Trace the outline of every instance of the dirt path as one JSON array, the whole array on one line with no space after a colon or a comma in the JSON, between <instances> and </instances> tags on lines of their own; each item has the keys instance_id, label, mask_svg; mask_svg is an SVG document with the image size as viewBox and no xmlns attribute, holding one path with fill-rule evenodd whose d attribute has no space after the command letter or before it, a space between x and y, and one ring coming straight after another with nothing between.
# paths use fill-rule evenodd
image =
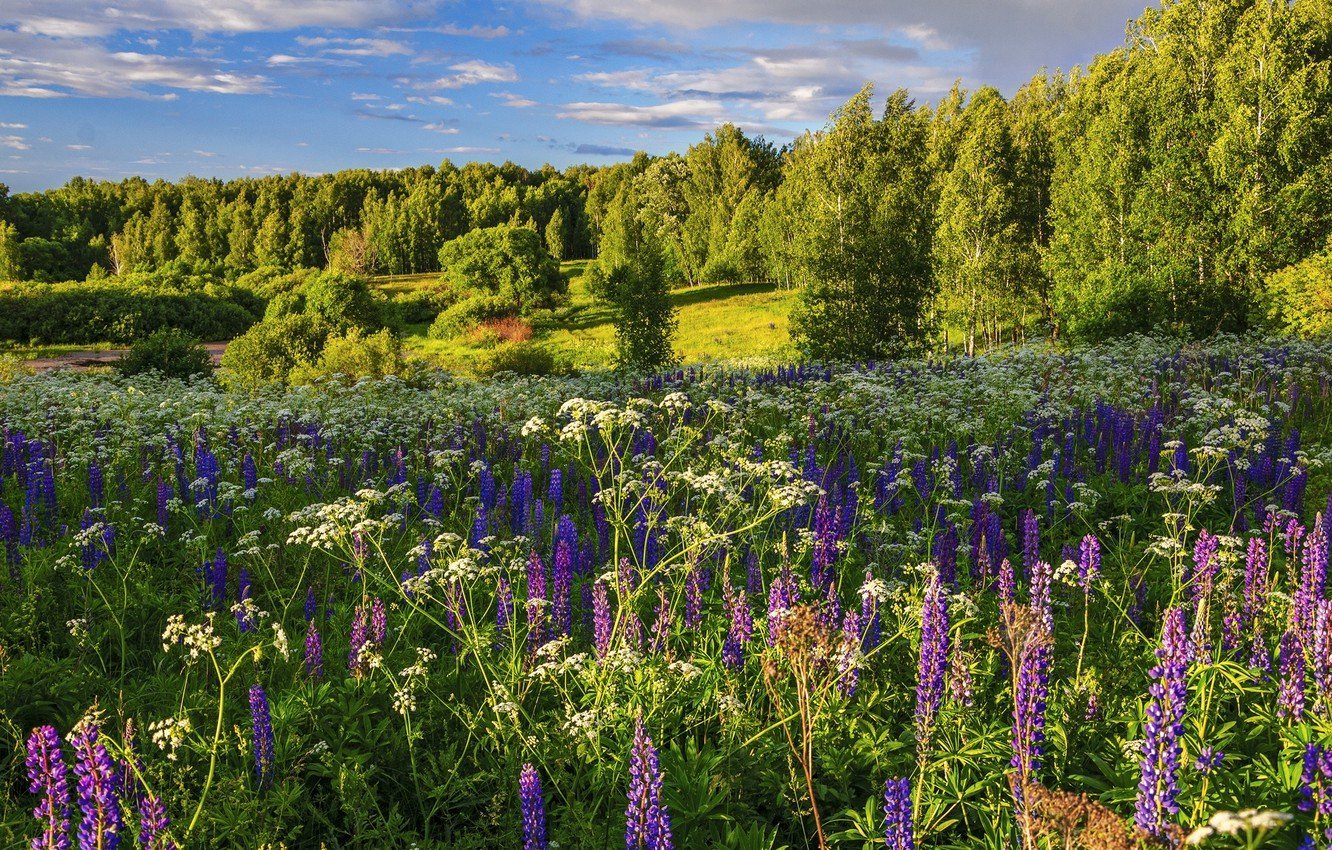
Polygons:
<instances>
[{"instance_id":1,"label":"dirt path","mask_svg":"<svg viewBox=\"0 0 1332 850\"><path fill-rule=\"evenodd\" d=\"M80 351L24 361L24 366L38 372L48 371L60 367L83 369L96 366L108 366L115 363L126 353L128 349L111 349L100 351ZM214 365L218 364L227 345L227 342L212 342L203 344Z\"/></svg>"}]
</instances>

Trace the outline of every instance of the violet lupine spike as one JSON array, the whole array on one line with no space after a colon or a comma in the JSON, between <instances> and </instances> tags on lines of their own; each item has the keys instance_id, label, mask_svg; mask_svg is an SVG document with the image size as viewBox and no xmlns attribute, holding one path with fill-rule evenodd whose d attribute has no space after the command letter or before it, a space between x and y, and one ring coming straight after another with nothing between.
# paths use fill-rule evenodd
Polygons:
<instances>
[{"instance_id":1,"label":"violet lupine spike","mask_svg":"<svg viewBox=\"0 0 1332 850\"><path fill-rule=\"evenodd\" d=\"M657 751L651 738L646 734L641 716L636 722L629 769L630 779L626 817L625 850L673 850L673 841L669 813L661 798L663 782Z\"/></svg>"},{"instance_id":2,"label":"violet lupine spike","mask_svg":"<svg viewBox=\"0 0 1332 850\"><path fill-rule=\"evenodd\" d=\"M551 603L552 615L552 627L557 634L570 635L572 628L571 598L574 566L574 555L577 544L577 532L572 519L567 515L562 515L557 523L552 569ZM560 471L554 470L552 476Z\"/></svg>"},{"instance_id":3,"label":"violet lupine spike","mask_svg":"<svg viewBox=\"0 0 1332 850\"><path fill-rule=\"evenodd\" d=\"M77 776L78 805L82 814L77 833L80 850L115 850L119 843L124 826L121 813L119 772L100 738L100 731L96 723L85 720L74 730L70 742L74 755L74 770Z\"/></svg>"},{"instance_id":4,"label":"violet lupine spike","mask_svg":"<svg viewBox=\"0 0 1332 850\"><path fill-rule=\"evenodd\" d=\"M531 550L527 566L527 602L525 608L528 630L529 650L534 651L546 642L548 613L547 585L545 567L536 551Z\"/></svg>"},{"instance_id":5,"label":"violet lupine spike","mask_svg":"<svg viewBox=\"0 0 1332 850\"><path fill-rule=\"evenodd\" d=\"M313 586L310 586L307 590L306 598L304 603L303 612L304 619L308 622L312 622L317 612L317 605L315 593Z\"/></svg>"},{"instance_id":6,"label":"violet lupine spike","mask_svg":"<svg viewBox=\"0 0 1332 850\"><path fill-rule=\"evenodd\" d=\"M1164 620L1161 646L1156 653L1159 662L1151 671L1153 682L1149 689L1135 817L1136 825L1154 837L1161 838L1166 835L1170 816L1179 813L1178 797L1187 691L1186 676L1190 653L1183 608L1169 609Z\"/></svg>"},{"instance_id":7,"label":"violet lupine spike","mask_svg":"<svg viewBox=\"0 0 1332 850\"><path fill-rule=\"evenodd\" d=\"M1085 594L1090 594L1093 585L1099 577L1101 568L1101 548L1099 540L1096 536L1089 534L1084 537L1079 545L1078 584Z\"/></svg>"},{"instance_id":8,"label":"violet lupine spike","mask_svg":"<svg viewBox=\"0 0 1332 850\"><path fill-rule=\"evenodd\" d=\"M885 784L884 798L885 834L886 850L915 850L910 780L906 778L889 778Z\"/></svg>"},{"instance_id":9,"label":"violet lupine spike","mask_svg":"<svg viewBox=\"0 0 1332 850\"><path fill-rule=\"evenodd\" d=\"M1200 533L1194 548L1194 569L1190 580L1193 605L1193 632L1191 642L1193 649L1201 658L1211 652L1211 606L1216 576L1219 565L1219 540L1204 528Z\"/></svg>"},{"instance_id":10,"label":"violet lupine spike","mask_svg":"<svg viewBox=\"0 0 1332 850\"><path fill-rule=\"evenodd\" d=\"M1302 719L1305 707L1306 671L1306 662L1303 644L1294 629L1288 629L1283 635L1279 645L1277 666L1280 678L1278 692L1278 716L1297 722Z\"/></svg>"},{"instance_id":11,"label":"violet lupine spike","mask_svg":"<svg viewBox=\"0 0 1332 850\"><path fill-rule=\"evenodd\" d=\"M915 726L918 748L926 749L943 699L949 648L949 630L948 603L941 576L936 572L932 572L926 589L922 607L921 632L921 643L916 694Z\"/></svg>"},{"instance_id":12,"label":"violet lupine spike","mask_svg":"<svg viewBox=\"0 0 1332 850\"><path fill-rule=\"evenodd\" d=\"M1037 611L1041 619L1042 624L1048 634L1053 634L1054 628L1052 600L1052 590L1053 568L1047 561L1037 560L1029 569L1028 573L1030 581L1030 603L1033 609Z\"/></svg>"},{"instance_id":13,"label":"violet lupine spike","mask_svg":"<svg viewBox=\"0 0 1332 850\"><path fill-rule=\"evenodd\" d=\"M1012 564L1009 559L1004 558L999 566L997 585L1001 604L1014 604L1016 597L1016 580Z\"/></svg>"},{"instance_id":14,"label":"violet lupine spike","mask_svg":"<svg viewBox=\"0 0 1332 850\"><path fill-rule=\"evenodd\" d=\"M767 637L770 646L776 645L782 626L783 621L789 611L799 604L799 592L788 565L784 565L780 574L771 584L769 594Z\"/></svg>"},{"instance_id":15,"label":"violet lupine spike","mask_svg":"<svg viewBox=\"0 0 1332 850\"><path fill-rule=\"evenodd\" d=\"M348 666L351 673L358 678L364 675L366 671L365 651L369 643L369 638L367 630L366 613L364 606L356 605L354 611L349 640Z\"/></svg>"},{"instance_id":16,"label":"violet lupine spike","mask_svg":"<svg viewBox=\"0 0 1332 850\"><path fill-rule=\"evenodd\" d=\"M667 648L673 621L672 610L663 588L658 586L658 601L654 609L654 619L650 649L654 653L661 652Z\"/></svg>"},{"instance_id":17,"label":"violet lupine spike","mask_svg":"<svg viewBox=\"0 0 1332 850\"><path fill-rule=\"evenodd\" d=\"M859 611L854 608L846 612L842 620L840 645L837 656L838 679L837 686L840 694L847 699L855 695L858 684L861 655L861 625Z\"/></svg>"},{"instance_id":18,"label":"violet lupine spike","mask_svg":"<svg viewBox=\"0 0 1332 850\"><path fill-rule=\"evenodd\" d=\"M1012 740L1013 755L1011 763L1017 770L1015 788L1024 788L1040 770L1044 753L1044 733L1052 651L1047 633L1042 633L1037 637L1026 640L1019 653L1016 686L1014 697Z\"/></svg>"},{"instance_id":19,"label":"violet lupine spike","mask_svg":"<svg viewBox=\"0 0 1332 850\"><path fill-rule=\"evenodd\" d=\"M703 570L699 565L693 565L686 576L684 620L686 628L698 630L702 623Z\"/></svg>"},{"instance_id":20,"label":"violet lupine spike","mask_svg":"<svg viewBox=\"0 0 1332 850\"><path fill-rule=\"evenodd\" d=\"M304 645L304 665L306 673L314 679L322 678L323 666L323 659L322 640L315 622L311 620L308 625Z\"/></svg>"},{"instance_id":21,"label":"violet lupine spike","mask_svg":"<svg viewBox=\"0 0 1332 850\"><path fill-rule=\"evenodd\" d=\"M546 829L546 818L543 791L538 773L532 764L525 763L520 774L519 785L523 824L523 850L547 850L548 845Z\"/></svg>"},{"instance_id":22,"label":"violet lupine spike","mask_svg":"<svg viewBox=\"0 0 1332 850\"><path fill-rule=\"evenodd\" d=\"M1328 561L1327 538L1324 528L1323 518L1321 514L1316 518L1314 527L1303 540L1300 583L1296 598L1295 616L1296 628L1302 641L1306 646L1312 643L1314 623L1317 607L1325 596Z\"/></svg>"},{"instance_id":23,"label":"violet lupine spike","mask_svg":"<svg viewBox=\"0 0 1332 850\"><path fill-rule=\"evenodd\" d=\"M139 828L139 845L144 850L177 850L177 846L168 833L170 822L161 799L156 794L146 791L138 799Z\"/></svg>"},{"instance_id":24,"label":"violet lupine spike","mask_svg":"<svg viewBox=\"0 0 1332 850\"><path fill-rule=\"evenodd\" d=\"M265 789L271 786L275 774L274 751L274 733L271 723L269 703L262 685L256 684L251 686L249 693L249 702L252 724L252 740L256 777L260 789Z\"/></svg>"},{"instance_id":25,"label":"violet lupine spike","mask_svg":"<svg viewBox=\"0 0 1332 850\"><path fill-rule=\"evenodd\" d=\"M41 824L41 834L30 842L31 850L67 850L70 846L70 816L71 810L67 771L58 732L52 726L44 725L33 730L27 741L26 765L30 793L40 795L39 803L33 810L32 815Z\"/></svg>"},{"instance_id":26,"label":"violet lupine spike","mask_svg":"<svg viewBox=\"0 0 1332 850\"><path fill-rule=\"evenodd\" d=\"M377 647L383 647L387 638L387 617L386 608L382 598L376 596L372 603L370 621L370 637Z\"/></svg>"},{"instance_id":27,"label":"violet lupine spike","mask_svg":"<svg viewBox=\"0 0 1332 850\"><path fill-rule=\"evenodd\" d=\"M1242 614L1242 628L1251 635L1249 658L1249 667L1257 669L1270 670L1270 656L1263 637L1264 616L1267 604L1268 582L1268 553L1266 540L1260 537L1254 537L1249 540L1246 557Z\"/></svg>"},{"instance_id":28,"label":"violet lupine spike","mask_svg":"<svg viewBox=\"0 0 1332 850\"><path fill-rule=\"evenodd\" d=\"M1025 509L1020 515L1020 530L1023 556L1022 565L1025 572L1029 577L1039 558L1040 540L1039 523L1036 513L1031 509Z\"/></svg>"},{"instance_id":29,"label":"violet lupine spike","mask_svg":"<svg viewBox=\"0 0 1332 850\"><path fill-rule=\"evenodd\" d=\"M598 579L593 585L592 598L594 645L596 655L598 659L604 659L609 651L613 627L610 609L608 590L604 580Z\"/></svg>"}]
</instances>

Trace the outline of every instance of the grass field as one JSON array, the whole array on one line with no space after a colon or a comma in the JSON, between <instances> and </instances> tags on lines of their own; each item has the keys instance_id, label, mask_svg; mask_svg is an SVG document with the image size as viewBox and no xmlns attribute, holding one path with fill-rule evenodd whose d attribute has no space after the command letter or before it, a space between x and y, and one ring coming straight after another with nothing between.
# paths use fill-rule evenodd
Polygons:
<instances>
[{"instance_id":1,"label":"grass field","mask_svg":"<svg viewBox=\"0 0 1332 850\"><path fill-rule=\"evenodd\" d=\"M780 290L769 284L710 284L676 290L672 295L679 321L676 349L684 365L720 361L786 361L794 356L788 329L788 317L797 297L794 291ZM534 330L534 339L544 343L575 368L605 367L614 364L614 316L609 308L595 301L584 283L585 261L564 262L562 270L569 280L570 304L556 312L552 321L540 323ZM405 340L408 351L427 356L451 371L471 371L490 348L463 339L437 340L426 337L427 325L408 326ZM437 280L437 274L377 278L376 287L389 294L398 294Z\"/></svg>"}]
</instances>

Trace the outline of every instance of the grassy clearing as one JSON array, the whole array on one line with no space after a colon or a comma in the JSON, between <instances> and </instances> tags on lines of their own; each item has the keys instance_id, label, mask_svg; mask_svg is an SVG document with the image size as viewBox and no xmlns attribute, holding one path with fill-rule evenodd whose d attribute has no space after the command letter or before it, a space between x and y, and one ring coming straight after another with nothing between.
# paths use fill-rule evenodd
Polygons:
<instances>
[{"instance_id":1,"label":"grassy clearing","mask_svg":"<svg viewBox=\"0 0 1332 850\"><path fill-rule=\"evenodd\" d=\"M795 291L779 290L769 284L713 284L675 290L671 297L678 310L679 326L676 347L684 365L723 361L770 362L793 358L787 319L797 297ZM587 261L564 262L561 270L569 280L570 303L534 327L534 339L544 343L575 368L607 367L614 362L614 331L612 310L594 300L583 279ZM437 340L426 337L428 325L422 324L407 327L404 339L408 350L435 360L449 370L471 372L492 347L465 339ZM435 274L376 279L376 286L393 295L438 280Z\"/></svg>"}]
</instances>

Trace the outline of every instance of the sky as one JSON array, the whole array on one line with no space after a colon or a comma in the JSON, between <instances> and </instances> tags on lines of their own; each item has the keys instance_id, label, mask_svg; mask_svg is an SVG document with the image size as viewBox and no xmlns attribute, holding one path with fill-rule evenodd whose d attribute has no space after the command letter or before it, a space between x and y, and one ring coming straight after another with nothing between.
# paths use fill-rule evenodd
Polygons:
<instances>
[{"instance_id":1,"label":"sky","mask_svg":"<svg viewBox=\"0 0 1332 850\"><path fill-rule=\"evenodd\" d=\"M826 122L828 115L869 80L882 97L902 86L921 102L932 102L959 80L967 89L989 83L1009 95L1041 67L1068 69L1122 43L1126 22L1140 14L1146 0L514 0L505 3L450 0L119 0L5 0L0 5L0 181L16 192L56 187L75 175L101 179L259 176L296 171L313 174L348 168L394 168L427 163L510 160L528 166L615 162L641 149L656 154L683 149L726 120L780 144Z\"/></svg>"}]
</instances>

